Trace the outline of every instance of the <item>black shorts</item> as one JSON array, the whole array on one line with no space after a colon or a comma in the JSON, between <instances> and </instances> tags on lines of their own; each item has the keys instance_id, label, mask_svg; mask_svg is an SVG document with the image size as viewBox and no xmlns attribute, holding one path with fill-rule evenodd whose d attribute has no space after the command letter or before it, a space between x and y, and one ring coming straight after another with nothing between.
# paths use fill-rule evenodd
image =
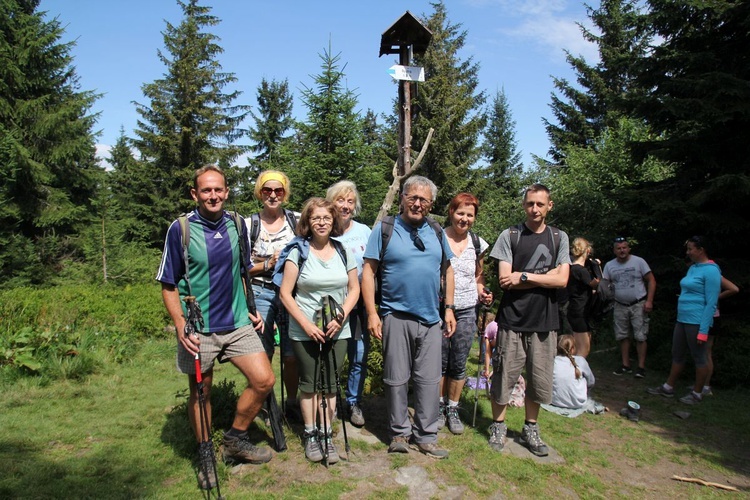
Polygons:
<instances>
[{"instance_id":1,"label":"black shorts","mask_svg":"<svg viewBox=\"0 0 750 500\"><path fill-rule=\"evenodd\" d=\"M578 333L590 332L591 330L589 323L584 316L573 316L569 314L567 317L567 319L573 332Z\"/></svg>"}]
</instances>

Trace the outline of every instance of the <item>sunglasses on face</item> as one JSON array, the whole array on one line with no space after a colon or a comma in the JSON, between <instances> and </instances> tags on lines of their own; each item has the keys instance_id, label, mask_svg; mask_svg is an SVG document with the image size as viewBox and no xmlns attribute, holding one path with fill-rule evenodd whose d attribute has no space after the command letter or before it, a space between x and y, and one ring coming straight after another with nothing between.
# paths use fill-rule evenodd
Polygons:
<instances>
[{"instance_id":1,"label":"sunglasses on face","mask_svg":"<svg viewBox=\"0 0 750 500\"><path fill-rule=\"evenodd\" d=\"M411 232L411 238L416 248L420 250L421 251L425 251L425 245L424 243L419 236L418 233L417 229L413 229Z\"/></svg>"},{"instance_id":2,"label":"sunglasses on face","mask_svg":"<svg viewBox=\"0 0 750 500\"><path fill-rule=\"evenodd\" d=\"M285 194L285 190L283 187L275 188L266 187L262 187L261 189L261 193L266 196L270 196L273 193L277 197L281 197Z\"/></svg>"}]
</instances>

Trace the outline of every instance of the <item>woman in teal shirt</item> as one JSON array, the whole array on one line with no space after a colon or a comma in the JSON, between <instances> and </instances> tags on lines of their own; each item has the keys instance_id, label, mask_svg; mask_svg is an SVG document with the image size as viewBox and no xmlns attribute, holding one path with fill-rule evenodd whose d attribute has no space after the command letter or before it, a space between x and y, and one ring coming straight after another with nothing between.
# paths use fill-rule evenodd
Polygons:
<instances>
[{"instance_id":1,"label":"woman in teal shirt","mask_svg":"<svg viewBox=\"0 0 750 500\"><path fill-rule=\"evenodd\" d=\"M706 349L709 329L712 324L721 287L721 273L719 267L709 259L704 238L700 236L693 236L686 241L686 255L692 263L685 277L680 281L681 291L678 301L678 314L673 336L673 362L667 382L655 388L648 389L649 393L673 398L675 384L684 367L687 351L691 352L696 368L695 384L692 391L679 400L686 404L696 404L702 401L702 391L708 372Z\"/></svg>"}]
</instances>

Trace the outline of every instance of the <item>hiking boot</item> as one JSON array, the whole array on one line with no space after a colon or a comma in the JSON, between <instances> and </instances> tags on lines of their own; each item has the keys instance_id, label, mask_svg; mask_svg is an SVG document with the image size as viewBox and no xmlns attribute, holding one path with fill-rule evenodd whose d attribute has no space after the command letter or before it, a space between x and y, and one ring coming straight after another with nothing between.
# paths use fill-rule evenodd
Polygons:
<instances>
[{"instance_id":1,"label":"hiking boot","mask_svg":"<svg viewBox=\"0 0 750 500\"><path fill-rule=\"evenodd\" d=\"M388 453L408 453L408 441L407 437L403 436L395 436L392 440L388 448Z\"/></svg>"},{"instance_id":2,"label":"hiking boot","mask_svg":"<svg viewBox=\"0 0 750 500\"><path fill-rule=\"evenodd\" d=\"M449 453L447 450L439 448L436 442L419 443L412 441L408 445L413 449L419 451L429 457L436 459L440 459L447 458Z\"/></svg>"},{"instance_id":3,"label":"hiking boot","mask_svg":"<svg viewBox=\"0 0 750 500\"><path fill-rule=\"evenodd\" d=\"M445 426L446 422L446 407L445 405L442 401L439 405L438 426L438 430L440 430Z\"/></svg>"},{"instance_id":4,"label":"hiking boot","mask_svg":"<svg viewBox=\"0 0 750 500\"><path fill-rule=\"evenodd\" d=\"M224 433L223 450L222 454L225 463L229 464L238 463L243 463L260 464L269 462L272 458L272 453L268 447L259 447L251 443L247 436L240 438L231 437Z\"/></svg>"},{"instance_id":5,"label":"hiking boot","mask_svg":"<svg viewBox=\"0 0 750 500\"><path fill-rule=\"evenodd\" d=\"M351 403L349 410L350 416L350 420L351 424L357 427L361 427L365 425L365 420L361 409L358 403Z\"/></svg>"},{"instance_id":6,"label":"hiking boot","mask_svg":"<svg viewBox=\"0 0 750 500\"><path fill-rule=\"evenodd\" d=\"M627 367L623 365L612 373L615 374L613 375L620 376L624 374L629 374L633 373L633 371L631 367Z\"/></svg>"},{"instance_id":7,"label":"hiking boot","mask_svg":"<svg viewBox=\"0 0 750 500\"><path fill-rule=\"evenodd\" d=\"M316 463L323 460L323 456L317 430L313 430L309 432L305 431L303 434L305 457L310 461Z\"/></svg>"},{"instance_id":8,"label":"hiking boot","mask_svg":"<svg viewBox=\"0 0 750 500\"><path fill-rule=\"evenodd\" d=\"M501 452L504 448L507 437L507 425L503 422L493 422L489 428L490 438L489 436L488 442L491 448L496 451Z\"/></svg>"},{"instance_id":9,"label":"hiking boot","mask_svg":"<svg viewBox=\"0 0 750 500\"><path fill-rule=\"evenodd\" d=\"M541 439L539 432L539 428L537 423L524 425L520 439L520 443L526 446L533 455L540 456L548 456L548 447Z\"/></svg>"},{"instance_id":10,"label":"hiking boot","mask_svg":"<svg viewBox=\"0 0 750 500\"><path fill-rule=\"evenodd\" d=\"M325 435L325 444L327 452L327 464L334 464L340 461L340 457L334 444L332 440L332 432Z\"/></svg>"},{"instance_id":11,"label":"hiking boot","mask_svg":"<svg viewBox=\"0 0 750 500\"><path fill-rule=\"evenodd\" d=\"M667 398L671 398L674 397L674 390L669 390L665 389L663 385L658 386L653 388L646 388L646 392L653 395L660 395Z\"/></svg>"},{"instance_id":12,"label":"hiking boot","mask_svg":"<svg viewBox=\"0 0 750 500\"><path fill-rule=\"evenodd\" d=\"M204 442L199 444L198 484L200 489L205 490L209 490L215 488L218 482L215 465L215 457L213 447L213 443L209 442Z\"/></svg>"},{"instance_id":13,"label":"hiking boot","mask_svg":"<svg viewBox=\"0 0 750 500\"><path fill-rule=\"evenodd\" d=\"M702 400L702 396L697 394L693 391L690 391L688 394L678 399L680 402L685 404L692 405L700 404Z\"/></svg>"},{"instance_id":14,"label":"hiking boot","mask_svg":"<svg viewBox=\"0 0 750 500\"><path fill-rule=\"evenodd\" d=\"M640 368L637 368L635 374L635 378L645 378L645 370L646 369L638 367Z\"/></svg>"},{"instance_id":15,"label":"hiking boot","mask_svg":"<svg viewBox=\"0 0 750 500\"><path fill-rule=\"evenodd\" d=\"M464 432L464 426L460 419L458 412L458 406L448 406L446 413L446 420L449 431L454 434L459 435Z\"/></svg>"}]
</instances>

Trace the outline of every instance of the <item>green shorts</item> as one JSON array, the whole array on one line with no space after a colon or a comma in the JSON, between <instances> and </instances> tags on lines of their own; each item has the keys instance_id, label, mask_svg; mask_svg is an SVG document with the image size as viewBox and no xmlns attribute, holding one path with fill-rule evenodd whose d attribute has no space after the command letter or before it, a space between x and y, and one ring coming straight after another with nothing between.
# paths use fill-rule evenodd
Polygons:
<instances>
[{"instance_id":1,"label":"green shorts","mask_svg":"<svg viewBox=\"0 0 750 500\"><path fill-rule=\"evenodd\" d=\"M322 346L322 368L319 362L321 355L321 344L313 341L298 341L292 340L292 347L298 363L299 383L299 390L304 393L311 394L320 392L322 385L327 394L333 393L337 390L336 381L336 371L340 374L344 363L348 339L338 341L330 341Z\"/></svg>"}]
</instances>

